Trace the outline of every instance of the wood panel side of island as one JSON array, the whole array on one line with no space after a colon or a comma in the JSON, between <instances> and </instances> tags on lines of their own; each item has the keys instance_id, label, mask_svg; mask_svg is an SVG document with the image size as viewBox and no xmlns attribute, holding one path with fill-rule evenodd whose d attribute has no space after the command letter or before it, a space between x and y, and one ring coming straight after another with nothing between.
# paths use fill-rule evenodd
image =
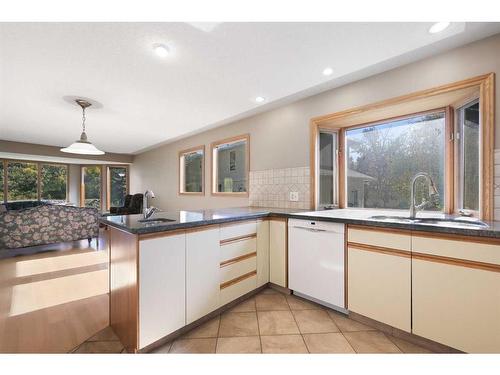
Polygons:
<instances>
[{"instance_id":1,"label":"wood panel side of island","mask_svg":"<svg viewBox=\"0 0 500 375\"><path fill-rule=\"evenodd\" d=\"M110 229L110 325L118 336L128 352L136 352L138 347L138 316L139 308L138 303L139 299L138 290L138 257L139 243L138 236L112 227Z\"/></svg>"}]
</instances>

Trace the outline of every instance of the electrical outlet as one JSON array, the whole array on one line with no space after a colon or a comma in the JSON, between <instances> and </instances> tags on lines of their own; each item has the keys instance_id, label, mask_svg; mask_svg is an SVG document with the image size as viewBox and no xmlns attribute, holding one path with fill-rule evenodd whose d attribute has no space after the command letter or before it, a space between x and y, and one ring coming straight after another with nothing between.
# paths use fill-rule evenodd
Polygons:
<instances>
[{"instance_id":1,"label":"electrical outlet","mask_svg":"<svg viewBox=\"0 0 500 375\"><path fill-rule=\"evenodd\" d=\"M299 196L298 192L290 192L289 195L289 200L291 201L295 201L295 202L299 200Z\"/></svg>"}]
</instances>

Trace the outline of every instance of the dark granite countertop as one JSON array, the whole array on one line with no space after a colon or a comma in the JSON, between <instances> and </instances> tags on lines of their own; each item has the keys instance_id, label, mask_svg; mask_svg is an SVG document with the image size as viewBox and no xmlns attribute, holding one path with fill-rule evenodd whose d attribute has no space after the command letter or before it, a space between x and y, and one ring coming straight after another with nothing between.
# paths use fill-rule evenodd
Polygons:
<instances>
[{"instance_id":1,"label":"dark granite countertop","mask_svg":"<svg viewBox=\"0 0 500 375\"><path fill-rule=\"evenodd\" d=\"M369 218L375 215L399 216L404 217L408 215L408 211L344 209L339 209L320 211L311 211L291 209L250 207L233 208L158 212L154 214L152 218L164 218L172 221L153 224L149 223L141 223L142 215L107 216L100 219L102 223L136 234L142 234L197 227L212 224L218 224L237 221L267 217L281 217L310 220L316 220L390 228L443 233L457 234L480 237L500 238L500 222L484 222L489 226L476 228L472 227L464 228L451 224L447 225L439 224L414 222L410 223L390 222ZM419 212L416 218L429 218L453 220L457 217L438 213L424 212ZM461 217L462 221L475 220Z\"/></svg>"}]
</instances>

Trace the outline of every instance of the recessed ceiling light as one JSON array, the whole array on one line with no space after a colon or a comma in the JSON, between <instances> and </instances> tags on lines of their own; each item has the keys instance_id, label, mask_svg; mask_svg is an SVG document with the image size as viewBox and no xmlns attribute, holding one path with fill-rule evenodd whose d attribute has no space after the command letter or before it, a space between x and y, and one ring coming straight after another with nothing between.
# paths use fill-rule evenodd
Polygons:
<instances>
[{"instance_id":1,"label":"recessed ceiling light","mask_svg":"<svg viewBox=\"0 0 500 375\"><path fill-rule=\"evenodd\" d=\"M170 50L169 47L163 44L157 44L153 46L154 51L156 55L163 58L168 56L170 54Z\"/></svg>"},{"instance_id":2,"label":"recessed ceiling light","mask_svg":"<svg viewBox=\"0 0 500 375\"><path fill-rule=\"evenodd\" d=\"M257 96L255 99L256 104L257 103L261 103L265 101L265 98L261 96Z\"/></svg>"},{"instance_id":3,"label":"recessed ceiling light","mask_svg":"<svg viewBox=\"0 0 500 375\"><path fill-rule=\"evenodd\" d=\"M333 69L329 67L325 68L323 71L323 75L328 76L329 76L333 73Z\"/></svg>"},{"instance_id":4,"label":"recessed ceiling light","mask_svg":"<svg viewBox=\"0 0 500 375\"><path fill-rule=\"evenodd\" d=\"M450 24L450 22L437 22L430 27L429 32L429 33L433 34L438 33L446 29Z\"/></svg>"}]
</instances>

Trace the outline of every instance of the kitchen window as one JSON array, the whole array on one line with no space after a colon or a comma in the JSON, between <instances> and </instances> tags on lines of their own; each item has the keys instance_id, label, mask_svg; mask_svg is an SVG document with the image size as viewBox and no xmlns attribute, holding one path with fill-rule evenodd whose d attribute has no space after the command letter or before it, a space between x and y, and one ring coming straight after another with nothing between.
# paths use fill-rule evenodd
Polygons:
<instances>
[{"instance_id":1,"label":"kitchen window","mask_svg":"<svg viewBox=\"0 0 500 375\"><path fill-rule=\"evenodd\" d=\"M184 150L179 152L179 194L196 195L204 195L204 169L205 157L204 159L205 149L204 145Z\"/></svg>"},{"instance_id":2,"label":"kitchen window","mask_svg":"<svg viewBox=\"0 0 500 375\"><path fill-rule=\"evenodd\" d=\"M248 134L212 143L211 147L212 161L212 195L221 195L248 196L249 157L250 159L249 148L250 139Z\"/></svg>"},{"instance_id":3,"label":"kitchen window","mask_svg":"<svg viewBox=\"0 0 500 375\"><path fill-rule=\"evenodd\" d=\"M439 199L426 210L442 211L444 207L445 155L445 111L438 111L383 122L363 127L349 129L345 131L346 153L346 188L348 192L348 207L388 209L409 209L411 189L410 182L418 172L425 172L429 174L435 183L439 193ZM418 181L422 186L417 185L416 192L416 203L425 200L431 201L424 181Z\"/></svg>"},{"instance_id":4,"label":"kitchen window","mask_svg":"<svg viewBox=\"0 0 500 375\"><path fill-rule=\"evenodd\" d=\"M438 192L437 196L424 179L417 179L415 202L418 206L425 200L424 210L452 214L472 215L484 220L493 220L494 132L494 74L484 75L363 106L317 117L311 120L311 170L312 174L311 205L315 208L325 208L337 205L341 208L408 210L410 206L411 184L413 178L419 171L430 175Z\"/></svg>"}]
</instances>

